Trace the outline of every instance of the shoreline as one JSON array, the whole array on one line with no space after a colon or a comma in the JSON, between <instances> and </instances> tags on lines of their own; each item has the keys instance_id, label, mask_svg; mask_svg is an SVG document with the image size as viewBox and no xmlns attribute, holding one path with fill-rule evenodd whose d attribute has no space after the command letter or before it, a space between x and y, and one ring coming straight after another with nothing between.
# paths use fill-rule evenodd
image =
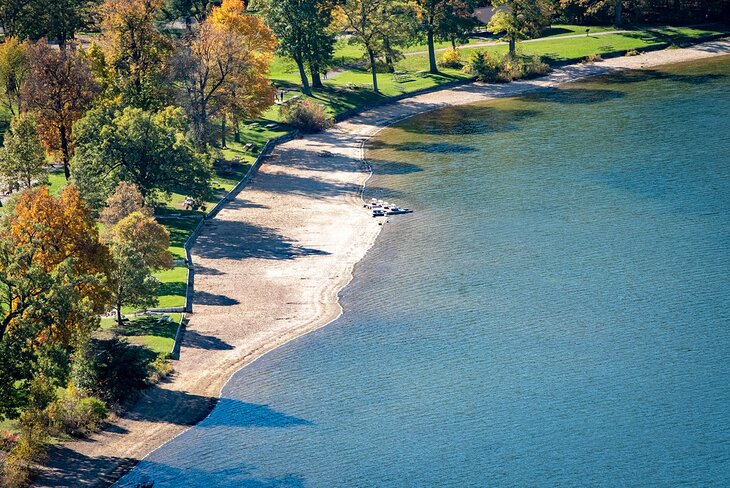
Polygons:
<instances>
[{"instance_id":1,"label":"shoreline","mask_svg":"<svg viewBox=\"0 0 730 488\"><path fill-rule=\"evenodd\" d=\"M713 41L688 48L654 51L637 56L614 58L599 63L572 65L557 69L545 77L499 85L467 84L422 94L385 104L339 123L326 132L278 145L245 189L228 202L215 219L206 224L192 250L195 273L195 311L185 331L174 380L145 391L137 405L107 429L88 440L73 441L52 449L49 466L37 481L35 486L106 486L118 480L139 461L209 415L229 380L239 371L273 349L333 322L343 313L338 293L354 279L354 268L374 244L382 227L361 206L361 192L371 175L363 171L366 142L383 129L403 119L442 108L512 96L594 76L701 59L730 54L730 41Z\"/></svg>"}]
</instances>

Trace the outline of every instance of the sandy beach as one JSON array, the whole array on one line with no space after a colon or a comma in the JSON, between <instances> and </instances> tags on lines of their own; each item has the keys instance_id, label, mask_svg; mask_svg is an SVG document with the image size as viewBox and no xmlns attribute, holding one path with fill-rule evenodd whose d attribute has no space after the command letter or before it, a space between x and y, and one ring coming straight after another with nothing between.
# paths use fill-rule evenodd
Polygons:
<instances>
[{"instance_id":1,"label":"sandy beach","mask_svg":"<svg viewBox=\"0 0 730 488\"><path fill-rule=\"evenodd\" d=\"M467 84L415 96L376 108L340 123L324 133L308 136L278 146L246 187L213 219L206 224L192 251L195 274L193 313L184 335L179 360L174 362L175 375L168 381L146 391L136 406L104 431L87 439L56 446L50 452L49 467L36 482L36 486L109 486L146 455L205 417L213 406L227 380L241 368L272 349L331 322L342 313L337 294L352 280L353 270L374 243L382 227L362 207L360 193L370 174L364 159L364 142L392 122L443 107L467 104L555 86L578 79L628 69L639 69L730 54L730 41L714 41L684 49L672 49L561 68L542 78L499 85Z\"/></svg>"}]
</instances>

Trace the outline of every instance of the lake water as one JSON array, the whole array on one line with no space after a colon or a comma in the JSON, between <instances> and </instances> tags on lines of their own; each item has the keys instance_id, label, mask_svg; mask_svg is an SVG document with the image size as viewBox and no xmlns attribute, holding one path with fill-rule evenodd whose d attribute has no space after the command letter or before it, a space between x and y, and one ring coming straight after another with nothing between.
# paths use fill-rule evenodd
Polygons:
<instances>
[{"instance_id":1,"label":"lake water","mask_svg":"<svg viewBox=\"0 0 730 488\"><path fill-rule=\"evenodd\" d=\"M730 58L577 83L561 89L418 116L383 132L369 147L375 170L371 193L417 210L413 215L392 218L375 247L357 268L355 280L341 293L345 314L333 324L270 353L233 377L212 416L151 455L121 485L145 478L155 481L155 487L582 487L730 487Z\"/></svg>"}]
</instances>

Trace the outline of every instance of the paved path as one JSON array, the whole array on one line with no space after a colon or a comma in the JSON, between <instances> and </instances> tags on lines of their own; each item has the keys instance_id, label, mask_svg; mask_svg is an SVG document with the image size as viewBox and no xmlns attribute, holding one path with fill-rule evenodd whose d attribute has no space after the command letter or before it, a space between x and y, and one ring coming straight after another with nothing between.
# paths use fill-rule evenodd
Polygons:
<instances>
[{"instance_id":1,"label":"paved path","mask_svg":"<svg viewBox=\"0 0 730 488\"><path fill-rule=\"evenodd\" d=\"M193 250L195 277L194 313L185 334L174 380L149 389L134 408L106 430L88 440L67 443L52 449L47 470L38 481L37 486L107 486L145 455L205 416L216 401L222 386L233 373L253 359L287 341L323 325L340 314L337 292L350 280L355 263L361 259L381 229L361 207L358 190L367 176L361 161L363 141L391 122L427 111L547 88L582 77L730 53L730 41L718 41L686 49L660 51L633 57L616 58L597 64L583 64L566 67L539 79L500 85L469 84L413 97L363 113L323 133L280 145L247 187L205 227ZM319 157L325 150L334 156Z\"/></svg>"}]
</instances>

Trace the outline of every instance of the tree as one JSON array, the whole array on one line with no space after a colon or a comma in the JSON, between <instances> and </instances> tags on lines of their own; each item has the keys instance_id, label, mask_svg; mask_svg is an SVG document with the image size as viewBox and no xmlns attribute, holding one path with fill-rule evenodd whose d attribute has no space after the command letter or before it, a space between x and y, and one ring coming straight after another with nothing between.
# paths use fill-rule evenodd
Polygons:
<instances>
[{"instance_id":1,"label":"tree","mask_svg":"<svg viewBox=\"0 0 730 488\"><path fill-rule=\"evenodd\" d=\"M184 193L203 200L208 195L211 171L209 162L205 156L195 151L185 134L188 129L187 119L182 109L170 107L156 113L130 107L119 110L109 107L101 107L91 111L76 124L76 150L72 163L74 179L87 203L95 210L99 210L121 180L136 185L147 203L151 204L173 192Z\"/></svg>"},{"instance_id":2,"label":"tree","mask_svg":"<svg viewBox=\"0 0 730 488\"><path fill-rule=\"evenodd\" d=\"M328 0L278 0L270 2L266 11L267 21L279 41L279 53L294 60L298 67L304 93L311 95L310 87L305 68L308 64L312 77L312 87L321 87L320 70L330 62L333 55L335 36L328 28L332 22L332 15L333 3Z\"/></svg>"},{"instance_id":3,"label":"tree","mask_svg":"<svg viewBox=\"0 0 730 488\"><path fill-rule=\"evenodd\" d=\"M66 179L70 178L69 163L73 149L73 138L72 129L74 122L80 119L93 100L97 89L88 66L74 49L56 50L47 45L46 41L41 41L28 47L29 74L23 88L27 109L36 111L39 133L47 151L60 151Z\"/></svg>"},{"instance_id":4,"label":"tree","mask_svg":"<svg viewBox=\"0 0 730 488\"><path fill-rule=\"evenodd\" d=\"M387 33L383 32L383 27L389 18L391 0L347 0L340 5L341 14L346 21L348 28L353 32L355 40L365 48L370 62L374 92L379 93L377 82L376 59L383 37L387 37Z\"/></svg>"},{"instance_id":5,"label":"tree","mask_svg":"<svg viewBox=\"0 0 730 488\"><path fill-rule=\"evenodd\" d=\"M487 26L488 31L496 34L504 33L503 39L509 41L509 56L516 56L516 41L537 36L543 29L549 25L551 10L551 5L548 0L495 0L494 6L498 7L503 5L507 8L496 12Z\"/></svg>"},{"instance_id":6,"label":"tree","mask_svg":"<svg viewBox=\"0 0 730 488\"><path fill-rule=\"evenodd\" d=\"M47 181L47 164L44 150L36 131L36 124L33 116L19 115L12 120L10 131L5 134L4 146L0 151L0 177L7 188L30 188L34 182L41 183Z\"/></svg>"},{"instance_id":7,"label":"tree","mask_svg":"<svg viewBox=\"0 0 730 488\"><path fill-rule=\"evenodd\" d=\"M115 191L107 200L106 205L100 216L100 222L107 226L113 226L136 211L148 216L152 216L152 209L146 205L143 196L135 184L120 181Z\"/></svg>"},{"instance_id":8,"label":"tree","mask_svg":"<svg viewBox=\"0 0 730 488\"><path fill-rule=\"evenodd\" d=\"M185 21L186 29L191 33L194 21L199 24L203 22L208 16L214 6L220 5L220 0L167 0L163 6L162 11L165 18L170 21L175 21L181 18Z\"/></svg>"},{"instance_id":9,"label":"tree","mask_svg":"<svg viewBox=\"0 0 730 488\"><path fill-rule=\"evenodd\" d=\"M10 38L0 45L0 92L3 96L3 103L10 113L14 115L21 112L23 108L21 90L23 84L28 74L28 61L26 51L27 45L19 42L16 38Z\"/></svg>"},{"instance_id":10,"label":"tree","mask_svg":"<svg viewBox=\"0 0 730 488\"><path fill-rule=\"evenodd\" d=\"M443 14L437 26L436 37L439 39L451 42L452 48L457 49L457 43L464 43L468 42L474 29L479 25L479 22L473 14L475 9L478 4L475 0L449 0L444 7Z\"/></svg>"},{"instance_id":11,"label":"tree","mask_svg":"<svg viewBox=\"0 0 730 488\"><path fill-rule=\"evenodd\" d=\"M101 8L102 47L104 52L105 63L114 71L115 91L122 95L124 103L145 109L158 108L167 102L166 89L162 79L168 59L172 53L172 44L167 38L158 32L155 21L163 0L105 0Z\"/></svg>"},{"instance_id":12,"label":"tree","mask_svg":"<svg viewBox=\"0 0 730 488\"><path fill-rule=\"evenodd\" d=\"M259 17L243 13L242 0L226 0L221 7L215 8L208 19L202 23L196 33L181 46L175 63L178 77L182 84L196 144L200 150L206 150L209 142L208 128L209 120L217 111L226 106L226 101L233 95L242 103L258 112L273 102L273 92L266 77L276 41L270 30Z\"/></svg>"},{"instance_id":13,"label":"tree","mask_svg":"<svg viewBox=\"0 0 730 488\"><path fill-rule=\"evenodd\" d=\"M50 346L75 347L86 340L99 323L98 316L109 298L105 279L108 274L108 250L100 243L95 223L74 186L68 186L58 199L50 195L47 186L24 191L8 210L7 217L0 226L0 367L0 416L15 416L27 398L29 383L40 366L39 359L43 349Z\"/></svg>"},{"instance_id":14,"label":"tree","mask_svg":"<svg viewBox=\"0 0 730 488\"><path fill-rule=\"evenodd\" d=\"M97 0L5 0L0 3L0 20L7 35L23 39L38 40L44 38L56 41L63 48L69 40L73 39L78 31L90 25L93 11Z\"/></svg>"},{"instance_id":15,"label":"tree","mask_svg":"<svg viewBox=\"0 0 730 488\"><path fill-rule=\"evenodd\" d=\"M108 238L114 264L112 276L112 291L119 327L123 326L122 306L149 307L156 305L158 282L150 273L154 270L164 269L172 267L172 257L168 250L169 246L169 232L152 217L145 215L140 212L134 212L115 224Z\"/></svg>"}]
</instances>

